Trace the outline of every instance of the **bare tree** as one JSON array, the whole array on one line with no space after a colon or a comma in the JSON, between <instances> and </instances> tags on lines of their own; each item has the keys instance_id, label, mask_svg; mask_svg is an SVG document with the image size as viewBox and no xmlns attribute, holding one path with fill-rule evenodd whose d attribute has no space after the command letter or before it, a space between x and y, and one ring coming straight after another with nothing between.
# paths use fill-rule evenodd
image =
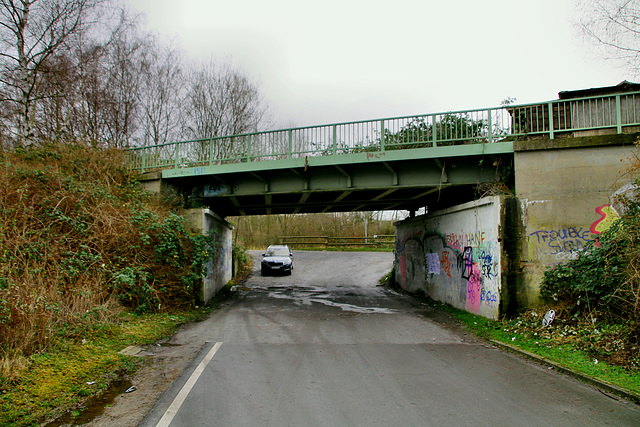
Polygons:
<instances>
[{"instance_id":1,"label":"bare tree","mask_svg":"<svg viewBox=\"0 0 640 427\"><path fill-rule=\"evenodd\" d=\"M34 124L36 103L45 96L39 85L45 64L65 46L65 42L73 35L81 31L90 23L87 19L90 11L104 0L0 0L0 53L1 67L0 82L4 87L5 96L2 100L13 113L15 121L7 126L7 130L14 134L18 144L31 143L35 135Z\"/></svg>"},{"instance_id":2,"label":"bare tree","mask_svg":"<svg viewBox=\"0 0 640 427\"><path fill-rule=\"evenodd\" d=\"M218 64L213 60L184 74L181 55L174 48L161 46L151 34L141 31L138 25L139 17L115 6L114 0L0 0L0 136L2 144L30 144L38 140L81 140L114 147L127 147L136 143L159 144L176 139L198 139L256 131L264 120L266 108L257 84L227 61ZM221 152L234 153L233 138L217 147Z\"/></svg>"},{"instance_id":3,"label":"bare tree","mask_svg":"<svg viewBox=\"0 0 640 427\"><path fill-rule=\"evenodd\" d=\"M141 91L152 64L153 51L156 47L152 37L139 31L136 16L128 14L125 10L112 10L118 14L114 19L104 21L100 31L78 34L69 43L69 49L51 58L44 69L52 71L42 73L40 88L48 96L37 103L37 120L41 139L50 140L62 138L66 140L83 140L97 144L115 147L127 147L140 127L141 119Z\"/></svg>"},{"instance_id":4,"label":"bare tree","mask_svg":"<svg viewBox=\"0 0 640 427\"><path fill-rule=\"evenodd\" d=\"M75 140L70 121L74 116L73 108L77 100L79 91L77 65L71 56L64 54L59 54L52 57L41 66L38 90L41 96L34 108L34 131L34 136L38 139L45 139L54 140L61 138L68 140Z\"/></svg>"},{"instance_id":5,"label":"bare tree","mask_svg":"<svg viewBox=\"0 0 640 427\"><path fill-rule=\"evenodd\" d=\"M625 66L636 75L640 74L640 0L580 0L578 4L580 11L579 25L584 34L603 48L609 58L622 61Z\"/></svg>"},{"instance_id":6,"label":"bare tree","mask_svg":"<svg viewBox=\"0 0 640 427\"><path fill-rule=\"evenodd\" d=\"M140 105L139 100L139 92L142 88L144 76L148 74L151 61L153 45L149 35L139 33L136 23L123 12L120 24L113 34L106 47L109 53L102 70L105 80L105 89L107 96L102 107L105 117L104 136L109 145L116 147L127 147L139 124Z\"/></svg>"},{"instance_id":7,"label":"bare tree","mask_svg":"<svg viewBox=\"0 0 640 427\"><path fill-rule=\"evenodd\" d=\"M68 91L63 100L69 103L68 113L65 119L69 136L73 135L76 138L90 141L96 144L101 143L103 139L102 129L104 120L101 113L106 95L104 87L103 68L102 64L107 53L104 44L89 41L79 40L74 51L74 59L76 74L72 91Z\"/></svg>"},{"instance_id":8,"label":"bare tree","mask_svg":"<svg viewBox=\"0 0 640 427\"><path fill-rule=\"evenodd\" d=\"M188 80L184 107L185 113L183 128L184 135L190 139L201 139L242 134L258 130L266 114L266 106L256 83L251 81L246 75L232 66L228 59L218 66L212 58L208 63L192 71ZM234 154L233 139L224 139L214 149L220 156L229 156Z\"/></svg>"},{"instance_id":9,"label":"bare tree","mask_svg":"<svg viewBox=\"0 0 640 427\"><path fill-rule=\"evenodd\" d=\"M178 51L169 46L165 47L160 47L156 45L154 49L154 60L150 63L142 85L142 89L139 93L139 102L141 106L141 139L145 145L156 145L179 139L179 127L181 123L181 104L184 97L184 87L185 83L181 57Z\"/></svg>"}]
</instances>

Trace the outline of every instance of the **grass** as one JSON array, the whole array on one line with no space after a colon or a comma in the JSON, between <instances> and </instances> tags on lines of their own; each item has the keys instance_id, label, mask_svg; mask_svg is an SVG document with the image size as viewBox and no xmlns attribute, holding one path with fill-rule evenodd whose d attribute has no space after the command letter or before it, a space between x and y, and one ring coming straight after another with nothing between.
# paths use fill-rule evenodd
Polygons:
<instances>
[{"instance_id":1,"label":"grass","mask_svg":"<svg viewBox=\"0 0 640 427\"><path fill-rule=\"evenodd\" d=\"M79 408L87 398L106 391L111 381L127 374L131 374L141 366L142 361L138 357L121 355L119 351L131 345L147 345L172 335L179 325L192 321L207 314L212 308L208 307L173 313L160 313L137 315L122 313L119 324L106 324L87 332L85 337L78 339L63 339L49 352L32 355L24 361L25 369L15 381L3 383L0 398L0 425L25 426L37 425L61 415L68 410L80 413Z\"/></svg>"},{"instance_id":2,"label":"grass","mask_svg":"<svg viewBox=\"0 0 640 427\"><path fill-rule=\"evenodd\" d=\"M633 368L618 366L594 355L593 350L587 350L590 339L593 335L606 336L606 328L618 328L620 325L568 325L558 318L547 328L542 327L541 322L545 311L530 311L515 319L492 320L436 302L437 307L448 312L456 319L463 323L468 330L483 339L498 341L547 359L556 364L577 373L609 383L624 389L640 397L640 371Z\"/></svg>"}]
</instances>

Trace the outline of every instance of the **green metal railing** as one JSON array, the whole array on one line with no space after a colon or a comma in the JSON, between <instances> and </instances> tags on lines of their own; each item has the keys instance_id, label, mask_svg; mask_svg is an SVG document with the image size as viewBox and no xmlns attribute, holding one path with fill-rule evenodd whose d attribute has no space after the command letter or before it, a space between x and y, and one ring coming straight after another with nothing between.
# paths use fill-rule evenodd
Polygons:
<instances>
[{"instance_id":1,"label":"green metal railing","mask_svg":"<svg viewBox=\"0 0 640 427\"><path fill-rule=\"evenodd\" d=\"M389 150L489 143L539 136L552 139L564 133L609 128L620 134L625 127L640 125L640 91L622 94L551 101L524 105L509 105L493 108L458 111L285 129L170 143L128 149L129 164L132 169L141 171L284 159L312 156L326 156L365 152L383 152Z\"/></svg>"}]
</instances>

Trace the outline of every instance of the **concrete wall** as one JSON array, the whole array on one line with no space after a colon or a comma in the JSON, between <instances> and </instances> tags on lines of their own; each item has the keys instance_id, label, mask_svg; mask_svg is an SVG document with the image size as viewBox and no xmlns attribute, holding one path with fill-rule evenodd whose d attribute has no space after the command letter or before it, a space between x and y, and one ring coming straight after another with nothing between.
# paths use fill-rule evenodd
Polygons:
<instances>
[{"instance_id":1,"label":"concrete wall","mask_svg":"<svg viewBox=\"0 0 640 427\"><path fill-rule=\"evenodd\" d=\"M507 211L505 199L498 197L489 197L480 200L396 223L395 282L408 292L417 292L459 308L491 318L497 318L508 304L507 279L507 254L503 244Z\"/></svg>"},{"instance_id":2,"label":"concrete wall","mask_svg":"<svg viewBox=\"0 0 640 427\"><path fill-rule=\"evenodd\" d=\"M520 292L524 306L534 306L539 303L539 290L545 269L574 258L596 235L606 229L617 216L620 208L616 201L616 195L624 192L633 178L622 174L633 149L637 135L610 135L584 138L573 138L537 141L522 141L514 144L515 152L514 162L516 195L520 203L522 230L522 241L521 254L523 273L523 283Z\"/></svg>"},{"instance_id":3,"label":"concrete wall","mask_svg":"<svg viewBox=\"0 0 640 427\"><path fill-rule=\"evenodd\" d=\"M209 235L212 237L214 243L208 250L212 257L210 261L206 264L206 274L203 278L203 284L199 294L201 302L207 302L223 287L232 279L232 233L233 227L226 221L208 209L189 209L183 211L182 214L188 221L193 232Z\"/></svg>"},{"instance_id":4,"label":"concrete wall","mask_svg":"<svg viewBox=\"0 0 640 427\"><path fill-rule=\"evenodd\" d=\"M206 266L206 274L203 278L202 286L198 293L200 301L206 303L223 287L232 279L233 273L232 246L232 234L233 226L210 210L197 208L184 210L180 213L187 219L189 227L193 233L203 234L212 236L214 243L208 250L213 256ZM177 194L174 188L164 181L160 172L150 172L137 177L143 188L158 196L169 197Z\"/></svg>"},{"instance_id":5,"label":"concrete wall","mask_svg":"<svg viewBox=\"0 0 640 427\"><path fill-rule=\"evenodd\" d=\"M154 194L160 195L163 191L163 182L161 178L161 172L150 172L141 175L137 177L137 180L141 185L144 189Z\"/></svg>"}]
</instances>

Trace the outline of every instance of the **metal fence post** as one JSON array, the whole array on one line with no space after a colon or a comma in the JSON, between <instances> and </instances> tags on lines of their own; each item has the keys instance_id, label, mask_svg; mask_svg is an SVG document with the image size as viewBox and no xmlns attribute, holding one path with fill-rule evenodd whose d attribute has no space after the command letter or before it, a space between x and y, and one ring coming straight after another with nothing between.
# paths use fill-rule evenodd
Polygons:
<instances>
[{"instance_id":1,"label":"metal fence post","mask_svg":"<svg viewBox=\"0 0 640 427\"><path fill-rule=\"evenodd\" d=\"M487 138L489 143L493 143L492 123L492 111L490 108L488 111L488 133Z\"/></svg>"},{"instance_id":2,"label":"metal fence post","mask_svg":"<svg viewBox=\"0 0 640 427\"><path fill-rule=\"evenodd\" d=\"M431 130L432 134L432 146L435 147L437 146L437 138L436 134L437 132L436 119L436 115L434 114L435 115L431 115L432 122L432 126Z\"/></svg>"},{"instance_id":3,"label":"metal fence post","mask_svg":"<svg viewBox=\"0 0 640 427\"><path fill-rule=\"evenodd\" d=\"M549 125L549 137L550 139L554 139L554 129L553 110L553 105L550 101L548 104Z\"/></svg>"},{"instance_id":4,"label":"metal fence post","mask_svg":"<svg viewBox=\"0 0 640 427\"><path fill-rule=\"evenodd\" d=\"M334 155L337 154L337 125L334 124L333 127L333 148L332 150Z\"/></svg>"},{"instance_id":5,"label":"metal fence post","mask_svg":"<svg viewBox=\"0 0 640 427\"><path fill-rule=\"evenodd\" d=\"M179 163L179 143L175 143L175 148L174 157L175 155L174 162L174 166L177 170Z\"/></svg>"},{"instance_id":6,"label":"metal fence post","mask_svg":"<svg viewBox=\"0 0 640 427\"><path fill-rule=\"evenodd\" d=\"M622 133L622 125L621 108L621 104L620 95L619 94L615 96L616 102L616 115L617 123L616 121L617 129L617 133L620 134Z\"/></svg>"},{"instance_id":7,"label":"metal fence post","mask_svg":"<svg viewBox=\"0 0 640 427\"><path fill-rule=\"evenodd\" d=\"M251 161L251 155L252 155L251 151L252 146L251 145L251 135L249 134L247 138L247 150L246 161L249 162Z\"/></svg>"},{"instance_id":8,"label":"metal fence post","mask_svg":"<svg viewBox=\"0 0 640 427\"><path fill-rule=\"evenodd\" d=\"M290 129L288 132L288 158L292 158L293 146L293 136L292 138L293 131Z\"/></svg>"},{"instance_id":9,"label":"metal fence post","mask_svg":"<svg viewBox=\"0 0 640 427\"><path fill-rule=\"evenodd\" d=\"M142 169L141 173L146 173L146 150L144 147L142 150Z\"/></svg>"},{"instance_id":10,"label":"metal fence post","mask_svg":"<svg viewBox=\"0 0 640 427\"><path fill-rule=\"evenodd\" d=\"M384 152L385 150L386 138L385 133L384 120L383 118L380 122L381 132L381 136L380 140L381 144L381 151Z\"/></svg>"}]
</instances>

